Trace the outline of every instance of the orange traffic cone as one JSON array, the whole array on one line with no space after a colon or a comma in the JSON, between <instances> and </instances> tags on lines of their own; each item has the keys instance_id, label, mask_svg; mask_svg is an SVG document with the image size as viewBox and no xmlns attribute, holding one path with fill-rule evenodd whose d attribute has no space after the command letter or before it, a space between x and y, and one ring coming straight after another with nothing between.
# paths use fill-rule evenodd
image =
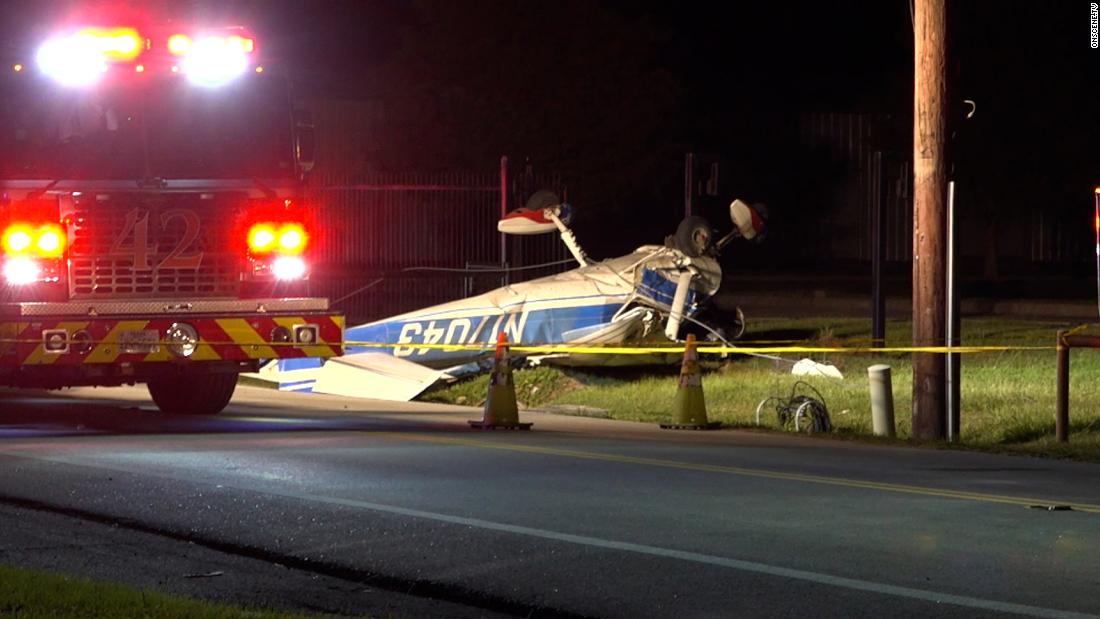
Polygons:
<instances>
[{"instance_id":1,"label":"orange traffic cone","mask_svg":"<svg viewBox=\"0 0 1100 619\"><path fill-rule=\"evenodd\" d=\"M518 410L508 350L508 342L505 333L501 332L499 336L484 409L483 419L478 421L473 420L469 421L471 427L481 429L508 429L529 430L533 423L520 423L518 419Z\"/></svg>"},{"instance_id":2,"label":"orange traffic cone","mask_svg":"<svg viewBox=\"0 0 1100 619\"><path fill-rule=\"evenodd\" d=\"M671 423L659 425L664 429L683 429L704 430L715 429L721 426L721 422L708 422L701 379L701 370L698 360L695 337L689 334L686 341L684 355Z\"/></svg>"}]
</instances>

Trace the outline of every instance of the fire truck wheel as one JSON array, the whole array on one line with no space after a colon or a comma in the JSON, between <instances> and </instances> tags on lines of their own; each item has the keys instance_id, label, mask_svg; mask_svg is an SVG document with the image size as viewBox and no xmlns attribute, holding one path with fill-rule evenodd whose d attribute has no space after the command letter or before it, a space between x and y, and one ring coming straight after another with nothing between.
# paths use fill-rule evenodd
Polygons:
<instances>
[{"instance_id":1,"label":"fire truck wheel","mask_svg":"<svg viewBox=\"0 0 1100 619\"><path fill-rule=\"evenodd\" d=\"M147 386L154 402L161 411L168 414L189 415L214 415L220 413L230 401L237 383L237 375L232 373L218 373L203 375L183 375L163 377L150 380Z\"/></svg>"}]
</instances>

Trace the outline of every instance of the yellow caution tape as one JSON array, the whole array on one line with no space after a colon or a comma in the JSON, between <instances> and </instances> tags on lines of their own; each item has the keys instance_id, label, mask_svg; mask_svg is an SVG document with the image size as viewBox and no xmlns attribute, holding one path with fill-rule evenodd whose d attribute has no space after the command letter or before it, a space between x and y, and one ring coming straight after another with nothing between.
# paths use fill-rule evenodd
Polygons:
<instances>
[{"instance_id":1,"label":"yellow caution tape","mask_svg":"<svg viewBox=\"0 0 1100 619\"><path fill-rule=\"evenodd\" d=\"M886 347L854 346L752 346L696 345L696 351L705 354L764 354L863 353L907 353L968 354L1021 351L1052 351L1057 349L1055 345L1022 346L985 345L981 346L890 346ZM513 352L533 354L587 354L626 355L679 354L685 351L685 345L649 346L596 345L580 346L560 344L535 345L509 344L508 348ZM446 352L469 351L493 351L496 343L460 344L437 344L353 341L335 342L326 341L309 344L290 342L263 342L264 347L297 347L321 345L351 348L374 348L379 349L396 348L420 350L438 350ZM218 341L200 340L200 345L217 346L248 346L252 344L235 341ZM42 339L24 339L0 338L0 344L42 344ZM141 346L167 346L180 344L174 341L140 341ZM122 344L119 340L81 340L80 345L96 345L105 343Z\"/></svg>"},{"instance_id":2,"label":"yellow caution tape","mask_svg":"<svg viewBox=\"0 0 1100 619\"><path fill-rule=\"evenodd\" d=\"M773 354L796 353L910 353L969 354L995 352L1056 350L1056 346L942 346L872 347L866 346L852 347L830 346L746 346L696 345L696 351L706 354ZM533 354L553 354L557 353L578 354L642 355L655 354L682 354L685 350L685 345L651 346L613 346L536 345L510 344L509 349L514 352ZM361 341L344 341L345 348L395 348L458 351L466 350L489 351L494 349L495 344L473 344L469 345L365 342Z\"/></svg>"},{"instance_id":3,"label":"yellow caution tape","mask_svg":"<svg viewBox=\"0 0 1100 619\"><path fill-rule=\"evenodd\" d=\"M234 346L245 347L254 346L279 347L343 346L343 343L338 341L327 341L319 340L313 343L279 342L220 341L201 339L196 344L206 346ZM77 341L69 339L70 346L76 346L108 344L129 345L137 347L164 346L178 346L182 342L166 340L155 340L135 342L124 342L118 339L82 340ZM43 344L43 339L34 339L0 338L0 344ZM491 346L475 346L477 350L493 348ZM380 344L379 347L393 347L393 344ZM403 347L419 347L399 345Z\"/></svg>"}]
</instances>

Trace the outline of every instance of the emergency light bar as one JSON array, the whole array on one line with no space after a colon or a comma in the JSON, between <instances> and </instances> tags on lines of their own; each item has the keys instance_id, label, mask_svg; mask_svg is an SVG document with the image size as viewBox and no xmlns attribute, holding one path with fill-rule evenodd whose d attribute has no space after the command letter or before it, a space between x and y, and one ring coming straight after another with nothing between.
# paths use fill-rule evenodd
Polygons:
<instances>
[{"instance_id":1,"label":"emergency light bar","mask_svg":"<svg viewBox=\"0 0 1100 619\"><path fill-rule=\"evenodd\" d=\"M167 61L172 73L182 73L194 84L206 87L217 87L230 82L249 70L255 53L255 39L239 34L240 29L234 29L232 34L203 34L194 36L177 32L161 40L145 38L132 28L85 28L49 39L39 47L35 58L41 71L63 86L86 87L96 84L112 65L130 63L145 54ZM145 73L153 67L147 62L134 65L134 73ZM22 63L13 66L16 72L23 71ZM262 67L256 66L256 72L262 72Z\"/></svg>"}]
</instances>

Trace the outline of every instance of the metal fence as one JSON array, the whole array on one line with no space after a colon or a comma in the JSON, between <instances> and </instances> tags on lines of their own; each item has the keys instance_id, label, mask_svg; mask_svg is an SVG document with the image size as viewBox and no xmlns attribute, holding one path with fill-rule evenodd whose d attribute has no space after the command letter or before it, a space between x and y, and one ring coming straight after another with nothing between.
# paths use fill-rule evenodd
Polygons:
<instances>
[{"instance_id":1,"label":"metal fence","mask_svg":"<svg viewBox=\"0 0 1100 619\"><path fill-rule=\"evenodd\" d=\"M820 239L828 239L828 244L817 249L835 259L870 260L872 209L883 199L887 260L908 260L911 254L911 203L908 190L909 165L904 156L896 154L896 119L884 114L841 113L817 113L804 116L800 128L804 170L804 201L822 216Z\"/></svg>"},{"instance_id":2,"label":"metal fence","mask_svg":"<svg viewBox=\"0 0 1100 619\"><path fill-rule=\"evenodd\" d=\"M819 225L813 229L814 238L803 244L814 252L800 255L803 260L823 257L864 261L870 259L870 232L873 213L880 200L885 221L886 261L907 262L912 258L912 227L913 223L910 119L881 114L851 113L814 113L800 118L799 132L802 167L799 198L806 212L820 213ZM972 178L957 186L957 231L962 242L958 249L960 257L975 262L991 251L1004 263L1044 269L1089 264L1095 259L1091 226L1092 206L1088 190L1082 191L1078 210L1045 208L1049 202L1066 198L1060 193L1033 207L1024 208L1017 204L990 204L998 196ZM995 218L996 242L989 246L990 218Z\"/></svg>"},{"instance_id":3,"label":"metal fence","mask_svg":"<svg viewBox=\"0 0 1100 619\"><path fill-rule=\"evenodd\" d=\"M355 324L479 293L510 281L519 281L558 271L569 265L514 271L501 270L561 261L569 257L556 236L502 238L495 228L502 211L520 205L529 186L563 190L559 178L529 175L510 181L504 161L498 173L365 173L338 177L326 175L323 183L313 183L308 196L316 208L319 235L310 293L328 297Z\"/></svg>"}]
</instances>

